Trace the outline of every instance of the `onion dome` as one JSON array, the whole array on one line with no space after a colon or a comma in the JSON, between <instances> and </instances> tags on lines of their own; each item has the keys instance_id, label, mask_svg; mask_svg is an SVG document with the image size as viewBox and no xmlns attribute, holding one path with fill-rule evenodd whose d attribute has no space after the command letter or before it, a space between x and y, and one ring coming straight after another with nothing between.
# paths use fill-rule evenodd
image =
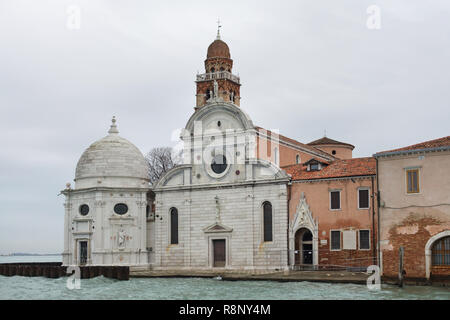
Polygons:
<instances>
[{"instance_id":1,"label":"onion dome","mask_svg":"<svg viewBox=\"0 0 450 320\"><path fill-rule=\"evenodd\" d=\"M99 187L147 187L149 179L148 174L148 165L143 155L135 145L118 135L119 132L115 123L116 119L113 116L112 124L107 136L91 144L84 152L78 162L75 175L76 188Z\"/></svg>"},{"instance_id":2,"label":"onion dome","mask_svg":"<svg viewBox=\"0 0 450 320\"><path fill-rule=\"evenodd\" d=\"M218 58L216 57L222 58L226 58L230 59L230 51L228 45L223 41L219 39L217 39L209 45L207 52L207 59L212 58Z\"/></svg>"}]
</instances>

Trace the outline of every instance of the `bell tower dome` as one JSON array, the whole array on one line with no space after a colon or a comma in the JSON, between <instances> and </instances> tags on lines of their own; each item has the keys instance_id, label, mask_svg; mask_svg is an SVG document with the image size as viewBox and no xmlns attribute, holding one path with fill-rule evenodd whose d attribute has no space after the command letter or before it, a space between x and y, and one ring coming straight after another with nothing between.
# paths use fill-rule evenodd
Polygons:
<instances>
[{"instance_id":1,"label":"bell tower dome","mask_svg":"<svg viewBox=\"0 0 450 320\"><path fill-rule=\"evenodd\" d=\"M207 104L215 98L223 101L232 103L238 106L240 105L240 86L241 86L239 77L232 73L233 61L231 58L229 47L225 42L221 40L220 31L220 26L219 24L216 38L209 46L207 52L207 57L205 61L205 73L197 75L196 83L197 87L196 94L196 110L201 107Z\"/></svg>"}]
</instances>

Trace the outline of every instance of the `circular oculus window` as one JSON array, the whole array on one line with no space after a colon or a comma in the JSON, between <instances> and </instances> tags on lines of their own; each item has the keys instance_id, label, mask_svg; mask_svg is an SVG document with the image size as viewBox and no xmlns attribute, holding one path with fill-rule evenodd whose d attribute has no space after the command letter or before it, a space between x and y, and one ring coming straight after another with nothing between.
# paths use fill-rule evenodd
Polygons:
<instances>
[{"instance_id":1,"label":"circular oculus window","mask_svg":"<svg viewBox=\"0 0 450 320\"><path fill-rule=\"evenodd\" d=\"M225 156L221 154L215 156L214 157L211 163L211 168L214 173L218 174L222 174L227 168L227 160Z\"/></svg>"},{"instance_id":2,"label":"circular oculus window","mask_svg":"<svg viewBox=\"0 0 450 320\"><path fill-rule=\"evenodd\" d=\"M114 211L116 214L123 215L127 213L128 211L128 206L125 204L123 203L119 203L114 206Z\"/></svg>"},{"instance_id":3,"label":"circular oculus window","mask_svg":"<svg viewBox=\"0 0 450 320\"><path fill-rule=\"evenodd\" d=\"M86 204L82 204L79 208L79 212L82 216L86 216L89 212L89 206Z\"/></svg>"}]
</instances>

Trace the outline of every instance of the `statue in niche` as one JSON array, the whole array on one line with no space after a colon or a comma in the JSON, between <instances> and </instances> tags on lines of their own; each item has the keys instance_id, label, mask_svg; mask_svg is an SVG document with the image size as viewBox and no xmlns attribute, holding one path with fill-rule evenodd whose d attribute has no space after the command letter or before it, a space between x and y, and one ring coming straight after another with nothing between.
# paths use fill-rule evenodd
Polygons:
<instances>
[{"instance_id":1,"label":"statue in niche","mask_svg":"<svg viewBox=\"0 0 450 320\"><path fill-rule=\"evenodd\" d=\"M124 230L122 229L120 229L118 233L118 242L119 248L123 248L125 246L126 234Z\"/></svg>"},{"instance_id":2,"label":"statue in niche","mask_svg":"<svg viewBox=\"0 0 450 320\"><path fill-rule=\"evenodd\" d=\"M218 98L218 84L216 80L214 80L214 98Z\"/></svg>"},{"instance_id":3,"label":"statue in niche","mask_svg":"<svg viewBox=\"0 0 450 320\"><path fill-rule=\"evenodd\" d=\"M219 199L217 195L215 197L216 207L216 211L215 209L216 213L215 215L216 221L216 223L220 223L220 214Z\"/></svg>"},{"instance_id":4,"label":"statue in niche","mask_svg":"<svg viewBox=\"0 0 450 320\"><path fill-rule=\"evenodd\" d=\"M299 224L304 224L305 222L305 212L303 208L302 208L299 213Z\"/></svg>"}]
</instances>

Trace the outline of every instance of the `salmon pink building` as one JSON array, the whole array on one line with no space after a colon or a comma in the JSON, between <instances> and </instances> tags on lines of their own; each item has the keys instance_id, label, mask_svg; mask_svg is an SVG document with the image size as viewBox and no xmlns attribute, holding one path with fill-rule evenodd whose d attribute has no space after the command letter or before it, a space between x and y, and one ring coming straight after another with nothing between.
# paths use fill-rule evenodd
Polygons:
<instances>
[{"instance_id":1,"label":"salmon pink building","mask_svg":"<svg viewBox=\"0 0 450 320\"><path fill-rule=\"evenodd\" d=\"M376 165L375 158L361 158L337 159L329 162L322 161L314 158L304 163L292 165L283 168L291 177L289 200L289 233L290 263L296 269L311 265L317 268L343 268L366 269L368 265L376 264L376 248L377 212L375 191L376 189ZM344 143L342 149L347 147Z\"/></svg>"}]
</instances>

